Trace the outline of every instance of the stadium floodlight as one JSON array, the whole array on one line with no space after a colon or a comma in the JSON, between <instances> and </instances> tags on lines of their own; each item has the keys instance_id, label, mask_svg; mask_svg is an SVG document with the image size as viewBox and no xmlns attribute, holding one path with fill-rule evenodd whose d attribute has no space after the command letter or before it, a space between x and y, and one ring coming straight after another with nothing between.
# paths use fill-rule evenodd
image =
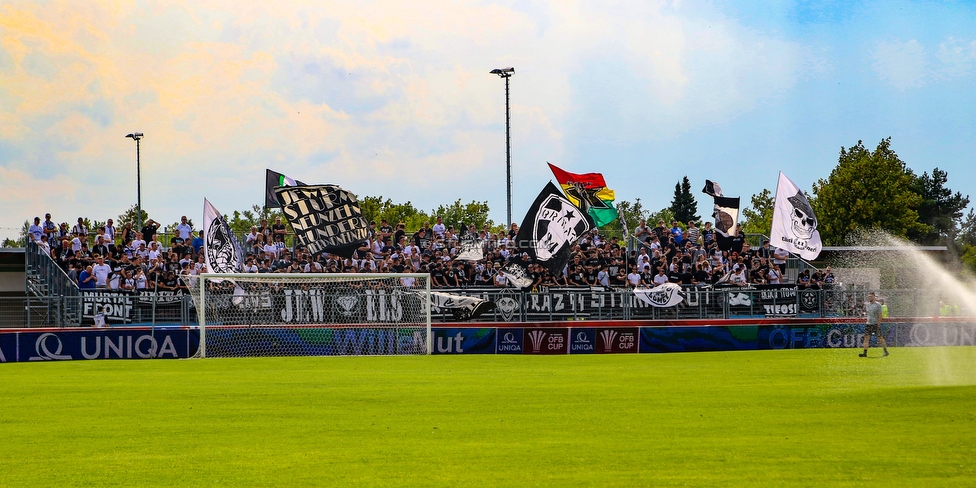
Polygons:
<instances>
[{"instance_id":1,"label":"stadium floodlight","mask_svg":"<svg viewBox=\"0 0 976 488\"><path fill-rule=\"evenodd\" d=\"M142 223L141 202L141 182L140 147L140 140L143 138L144 134L140 132L126 134L126 138L131 138L136 142L137 148L137 217L138 227L136 230L141 232L143 221Z\"/></svg>"},{"instance_id":2,"label":"stadium floodlight","mask_svg":"<svg viewBox=\"0 0 976 488\"><path fill-rule=\"evenodd\" d=\"M207 273L185 278L198 315L200 336L198 357L385 355L431 354L432 342L429 274L335 273L258 274L254 273Z\"/></svg>"},{"instance_id":3,"label":"stadium floodlight","mask_svg":"<svg viewBox=\"0 0 976 488\"><path fill-rule=\"evenodd\" d=\"M512 216L512 195L511 152L510 115L510 102L509 79L514 73L514 67L509 67L505 68L495 68L489 72L497 75L505 80L506 114L506 180L507 202L507 213L505 226L508 227L513 223Z\"/></svg>"}]
</instances>

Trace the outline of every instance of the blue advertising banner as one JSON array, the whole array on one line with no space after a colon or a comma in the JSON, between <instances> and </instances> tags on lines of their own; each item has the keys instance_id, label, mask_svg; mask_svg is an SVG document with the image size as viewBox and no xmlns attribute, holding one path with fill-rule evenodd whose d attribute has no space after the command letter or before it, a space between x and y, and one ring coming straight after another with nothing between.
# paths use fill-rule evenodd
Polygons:
<instances>
[{"instance_id":1,"label":"blue advertising banner","mask_svg":"<svg viewBox=\"0 0 976 488\"><path fill-rule=\"evenodd\" d=\"M17 361L16 353L17 349L17 336L14 334L0 334L0 363Z\"/></svg>"},{"instance_id":2,"label":"blue advertising banner","mask_svg":"<svg viewBox=\"0 0 976 488\"><path fill-rule=\"evenodd\" d=\"M523 354L523 337L524 329L520 328L498 328L496 351L497 354Z\"/></svg>"},{"instance_id":3,"label":"blue advertising banner","mask_svg":"<svg viewBox=\"0 0 976 488\"><path fill-rule=\"evenodd\" d=\"M496 328L439 328L433 330L434 342L433 354L495 354Z\"/></svg>"},{"instance_id":4,"label":"blue advertising banner","mask_svg":"<svg viewBox=\"0 0 976 488\"><path fill-rule=\"evenodd\" d=\"M710 326L708 327L642 327L640 334L640 353L667 352L725 351L732 350L757 350L757 326Z\"/></svg>"},{"instance_id":5,"label":"blue advertising banner","mask_svg":"<svg viewBox=\"0 0 976 488\"><path fill-rule=\"evenodd\" d=\"M570 354L591 354L595 352L596 336L596 330L592 328L572 328L570 335Z\"/></svg>"},{"instance_id":6,"label":"blue advertising banner","mask_svg":"<svg viewBox=\"0 0 976 488\"><path fill-rule=\"evenodd\" d=\"M414 354L426 352L427 347L426 334L413 328L369 327L329 328L308 327L298 328L286 328L216 327L207 329L207 357L293 356L374 355Z\"/></svg>"},{"instance_id":7,"label":"blue advertising banner","mask_svg":"<svg viewBox=\"0 0 976 488\"><path fill-rule=\"evenodd\" d=\"M102 359L138 359L163 358L172 359L192 357L197 351L199 343L198 332L187 329L156 329L155 331L143 329L90 329L88 330L60 330L53 332L20 332L16 334L19 354L15 361L79 360Z\"/></svg>"}]
</instances>

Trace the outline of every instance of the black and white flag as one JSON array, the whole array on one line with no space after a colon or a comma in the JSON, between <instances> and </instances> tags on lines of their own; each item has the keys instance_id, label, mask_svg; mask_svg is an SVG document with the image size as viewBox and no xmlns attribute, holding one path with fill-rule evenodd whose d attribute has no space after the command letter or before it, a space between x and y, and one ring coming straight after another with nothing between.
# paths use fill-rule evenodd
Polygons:
<instances>
[{"instance_id":1,"label":"black and white flag","mask_svg":"<svg viewBox=\"0 0 976 488\"><path fill-rule=\"evenodd\" d=\"M241 245L224 218L206 198L204 204L204 217L203 221L204 243L203 248L207 267L210 273L240 273L242 269L244 253Z\"/></svg>"},{"instance_id":2,"label":"black and white flag","mask_svg":"<svg viewBox=\"0 0 976 488\"><path fill-rule=\"evenodd\" d=\"M266 182L265 203L265 207L272 208L281 206L274 189L280 186L304 186L305 183L293 179L285 175L266 168Z\"/></svg>"},{"instance_id":3,"label":"black and white flag","mask_svg":"<svg viewBox=\"0 0 976 488\"><path fill-rule=\"evenodd\" d=\"M728 197L716 196L714 199L714 206L713 215L715 224L716 236L716 241L720 249L725 250L730 250L736 233L736 229L739 213L740 197Z\"/></svg>"},{"instance_id":4,"label":"black and white flag","mask_svg":"<svg viewBox=\"0 0 976 488\"><path fill-rule=\"evenodd\" d=\"M455 258L456 260L479 261L484 258L482 242L478 239L478 235L470 232L463 224L459 238L459 250Z\"/></svg>"},{"instance_id":5,"label":"black and white flag","mask_svg":"<svg viewBox=\"0 0 976 488\"><path fill-rule=\"evenodd\" d=\"M593 222L590 216L571 203L553 183L549 182L530 207L523 221L516 238L514 255L501 270L516 286L523 289L531 285L532 280L527 269L529 263L540 264L554 275L560 275L568 262L573 245L586 233L593 228ZM521 259L522 254L527 254L528 260Z\"/></svg>"},{"instance_id":6,"label":"black and white flag","mask_svg":"<svg viewBox=\"0 0 976 488\"><path fill-rule=\"evenodd\" d=\"M705 185L702 192L709 195L713 197L722 197L723 195L721 187L718 183L710 180L706 179Z\"/></svg>"},{"instance_id":7,"label":"black and white flag","mask_svg":"<svg viewBox=\"0 0 976 488\"><path fill-rule=\"evenodd\" d=\"M294 186L276 187L275 192L278 199L282 204L282 210L294 230L299 240L311 254L318 255L324 252L344 257L351 257L357 248L369 238L369 226L354 195L336 185L317 185L315 186Z\"/></svg>"},{"instance_id":8,"label":"black and white flag","mask_svg":"<svg viewBox=\"0 0 976 488\"><path fill-rule=\"evenodd\" d=\"M643 302L655 307L670 307L678 305L682 302L684 297L681 293L681 286L675 283L665 283L651 288L635 288L634 293L637 298Z\"/></svg>"},{"instance_id":9,"label":"black and white flag","mask_svg":"<svg viewBox=\"0 0 976 488\"><path fill-rule=\"evenodd\" d=\"M811 206L803 192L784 174L780 171L778 182L770 235L771 245L788 251L808 260L816 259L822 249L822 242L817 226L818 222Z\"/></svg>"},{"instance_id":10,"label":"black and white flag","mask_svg":"<svg viewBox=\"0 0 976 488\"><path fill-rule=\"evenodd\" d=\"M477 317L495 308L495 303L491 301L474 297L458 295L440 292L430 292L431 305L436 308L450 311L456 320L461 321L466 321Z\"/></svg>"}]
</instances>

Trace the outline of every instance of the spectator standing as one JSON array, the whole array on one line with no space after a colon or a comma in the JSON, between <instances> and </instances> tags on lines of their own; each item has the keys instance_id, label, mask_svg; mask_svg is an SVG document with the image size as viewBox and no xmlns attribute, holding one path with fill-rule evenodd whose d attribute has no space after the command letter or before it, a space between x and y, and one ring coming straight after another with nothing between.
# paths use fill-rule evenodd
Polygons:
<instances>
[{"instance_id":1,"label":"spectator standing","mask_svg":"<svg viewBox=\"0 0 976 488\"><path fill-rule=\"evenodd\" d=\"M141 231L141 236L144 241L148 242L153 240L159 227L159 223L153 220L154 219L149 219L144 225Z\"/></svg>"},{"instance_id":2,"label":"spectator standing","mask_svg":"<svg viewBox=\"0 0 976 488\"><path fill-rule=\"evenodd\" d=\"M77 221L77 224L72 227L72 234L78 237L83 240L87 238L89 231L87 227L84 223L84 219L80 216Z\"/></svg>"},{"instance_id":3,"label":"spectator standing","mask_svg":"<svg viewBox=\"0 0 976 488\"><path fill-rule=\"evenodd\" d=\"M104 235L106 240L105 244L114 246L117 235L117 230L114 224L113 219L109 218L104 226Z\"/></svg>"},{"instance_id":4,"label":"spectator standing","mask_svg":"<svg viewBox=\"0 0 976 488\"><path fill-rule=\"evenodd\" d=\"M692 245L696 245L700 244L701 234L700 229L697 228L694 221L688 221L688 228L685 233L686 241L690 242Z\"/></svg>"},{"instance_id":5,"label":"spectator standing","mask_svg":"<svg viewBox=\"0 0 976 488\"><path fill-rule=\"evenodd\" d=\"M182 215L181 219L181 223L177 225L176 229L177 237L181 243L187 241L190 237L192 231L192 227L188 223L187 217Z\"/></svg>"},{"instance_id":6,"label":"spectator standing","mask_svg":"<svg viewBox=\"0 0 976 488\"><path fill-rule=\"evenodd\" d=\"M53 241L53 239L57 237L57 226L51 219L51 213L46 213L44 221L42 225L42 230L44 235L48 236L48 242L50 245Z\"/></svg>"},{"instance_id":7,"label":"spectator standing","mask_svg":"<svg viewBox=\"0 0 976 488\"><path fill-rule=\"evenodd\" d=\"M28 233L29 237L36 243L39 243L41 240L41 236L45 234L39 217L35 217L33 224L29 226Z\"/></svg>"}]
</instances>

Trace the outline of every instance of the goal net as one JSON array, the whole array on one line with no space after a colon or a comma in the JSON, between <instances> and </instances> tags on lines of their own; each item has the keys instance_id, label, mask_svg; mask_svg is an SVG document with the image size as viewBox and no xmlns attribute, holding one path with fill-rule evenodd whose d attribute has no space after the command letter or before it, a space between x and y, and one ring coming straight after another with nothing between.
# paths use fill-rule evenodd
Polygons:
<instances>
[{"instance_id":1,"label":"goal net","mask_svg":"<svg viewBox=\"0 0 976 488\"><path fill-rule=\"evenodd\" d=\"M429 354L431 346L430 289L428 274L333 274L311 273L225 274L203 274L190 278L188 282L199 322L200 338L199 357L294 356L319 355L406 355Z\"/></svg>"}]
</instances>

